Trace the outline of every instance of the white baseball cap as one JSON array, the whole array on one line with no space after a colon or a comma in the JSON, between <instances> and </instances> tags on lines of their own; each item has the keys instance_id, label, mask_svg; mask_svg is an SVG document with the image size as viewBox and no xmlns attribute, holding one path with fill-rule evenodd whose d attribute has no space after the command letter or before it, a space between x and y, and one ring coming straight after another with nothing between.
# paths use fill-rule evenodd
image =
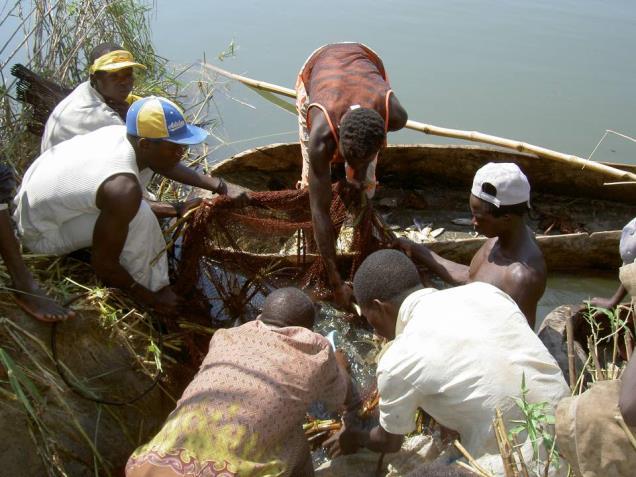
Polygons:
<instances>
[{"instance_id":1,"label":"white baseball cap","mask_svg":"<svg viewBox=\"0 0 636 477\"><path fill-rule=\"evenodd\" d=\"M527 178L517 165L513 163L493 163L491 162L480 168L476 173L473 182L471 193L475 196L498 207L503 206L520 204L526 202L530 207L530 185ZM495 188L495 194L490 194L483 191L483 185L489 183Z\"/></svg>"},{"instance_id":2,"label":"white baseball cap","mask_svg":"<svg viewBox=\"0 0 636 477\"><path fill-rule=\"evenodd\" d=\"M624 264L630 264L634 262L636 258L636 218L633 218L622 230L619 248L621 258Z\"/></svg>"}]
</instances>

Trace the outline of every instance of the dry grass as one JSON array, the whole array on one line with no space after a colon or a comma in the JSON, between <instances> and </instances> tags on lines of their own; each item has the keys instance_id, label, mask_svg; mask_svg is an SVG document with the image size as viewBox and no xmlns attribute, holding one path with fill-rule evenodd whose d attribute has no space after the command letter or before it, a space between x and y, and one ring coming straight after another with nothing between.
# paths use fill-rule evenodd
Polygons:
<instances>
[{"instance_id":1,"label":"dry grass","mask_svg":"<svg viewBox=\"0 0 636 477\"><path fill-rule=\"evenodd\" d=\"M165 373L157 389L132 406L112 407L82 399L71 391L57 372L50 347L50 326L41 324L23 314L14 304L6 270L0 265L0 414L7 444L15 448L15 455L27 456L16 467L38 475L119 475L129 453L149 436L163 420L191 375L192 369L177 363L187 357L186 346L194 333L208 338L213 331L205 326L177 323L167 328L157 324L150 315L141 311L121 292L103 287L86 264L67 257L26 255L25 260L37 279L50 296L63 303L71 301L78 316L73 321L59 326L57 334L60 361L68 379L86 395L114 399L127 399L145 390L160 369ZM14 63L19 62L46 78L70 88L87 79L86 55L95 45L107 41L119 42L149 69L135 78L135 93L144 96L153 94L170 97L186 107L188 115L201 125L211 127L215 124L207 119L213 106L214 79L207 76L187 83L183 78L195 75L189 66L170 70L166 60L157 55L152 45L148 19L155 4L141 0L10 0L0 6L0 25L9 38L0 42L0 152L20 177L39 152L39 138L26 131L30 110L15 100L14 79L8 72ZM189 190L157 177L151 186L159 199L175 200L185 198ZM204 148L188 158L192 165L205 169L208 151ZM10 472L12 461L5 459L2 472ZM158 329L163 331L163 350L159 349Z\"/></svg>"}]
</instances>

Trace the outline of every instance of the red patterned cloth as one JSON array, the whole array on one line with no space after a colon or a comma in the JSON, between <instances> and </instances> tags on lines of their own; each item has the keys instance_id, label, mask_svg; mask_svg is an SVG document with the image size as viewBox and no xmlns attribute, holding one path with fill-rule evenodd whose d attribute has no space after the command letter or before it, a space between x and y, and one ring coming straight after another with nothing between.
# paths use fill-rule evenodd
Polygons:
<instances>
[{"instance_id":1,"label":"red patterned cloth","mask_svg":"<svg viewBox=\"0 0 636 477\"><path fill-rule=\"evenodd\" d=\"M322 401L328 409L335 409L344 402L348 378L338 368L328 341L323 337L307 329L299 327L275 328L258 320L232 329L217 331L210 343L209 351L198 373L187 388L163 427L152 441L136 450L128 461L126 473L127 477L174 476L220 477L262 475L296 475L309 460L309 448L302 430L302 423L309 406L316 400Z\"/></svg>"}]
</instances>

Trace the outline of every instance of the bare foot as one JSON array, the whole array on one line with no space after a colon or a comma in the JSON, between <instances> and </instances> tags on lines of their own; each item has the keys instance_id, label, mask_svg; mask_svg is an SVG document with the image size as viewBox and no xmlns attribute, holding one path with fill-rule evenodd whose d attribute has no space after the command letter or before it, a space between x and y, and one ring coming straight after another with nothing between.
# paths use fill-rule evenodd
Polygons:
<instances>
[{"instance_id":1,"label":"bare foot","mask_svg":"<svg viewBox=\"0 0 636 477\"><path fill-rule=\"evenodd\" d=\"M47 296L45 292L35 284L26 290L18 288L18 291L14 292L14 299L18 306L26 313L40 321L45 322L57 322L66 320L75 316L74 311L67 309L63 307Z\"/></svg>"}]
</instances>

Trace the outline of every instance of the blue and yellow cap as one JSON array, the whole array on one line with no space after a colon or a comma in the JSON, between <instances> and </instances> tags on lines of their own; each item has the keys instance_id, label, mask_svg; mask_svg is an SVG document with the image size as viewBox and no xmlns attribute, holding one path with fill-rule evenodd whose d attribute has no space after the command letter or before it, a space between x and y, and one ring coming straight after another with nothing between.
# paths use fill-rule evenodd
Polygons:
<instances>
[{"instance_id":1,"label":"blue and yellow cap","mask_svg":"<svg viewBox=\"0 0 636 477\"><path fill-rule=\"evenodd\" d=\"M201 128L187 123L180 108L168 99L160 97L151 96L139 100L133 103L127 112L126 121L127 132L131 135L151 139L159 139L183 145L194 145L202 142L208 137L208 132Z\"/></svg>"}]
</instances>

